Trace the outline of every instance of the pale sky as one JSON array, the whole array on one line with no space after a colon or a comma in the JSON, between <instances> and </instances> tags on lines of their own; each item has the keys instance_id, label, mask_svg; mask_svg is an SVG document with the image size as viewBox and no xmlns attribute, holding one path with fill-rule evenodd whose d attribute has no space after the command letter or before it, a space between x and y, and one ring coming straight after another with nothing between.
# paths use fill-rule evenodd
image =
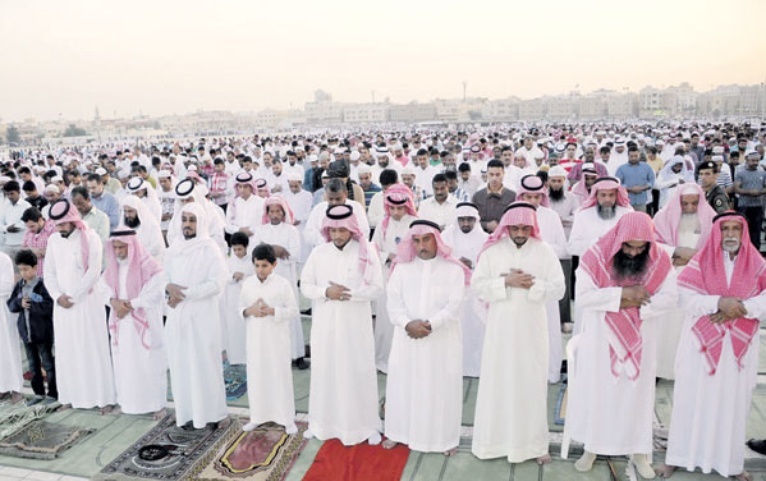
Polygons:
<instances>
[{"instance_id":1,"label":"pale sky","mask_svg":"<svg viewBox=\"0 0 766 481\"><path fill-rule=\"evenodd\" d=\"M766 0L517 1L392 0L380 1L134 0L122 2L91 0L0 0L0 119L6 122L24 119L91 118L97 105L103 118L182 113L204 110L256 111L265 108L302 108L318 88L329 91L338 102L368 102L374 89L377 102L389 96L393 103L462 97L462 81L468 81L468 95L495 99L514 95L525 98L570 92L578 83L583 94L599 88L638 90L647 84L662 87L688 81L700 92L719 84L754 84L766 81Z\"/></svg>"}]
</instances>

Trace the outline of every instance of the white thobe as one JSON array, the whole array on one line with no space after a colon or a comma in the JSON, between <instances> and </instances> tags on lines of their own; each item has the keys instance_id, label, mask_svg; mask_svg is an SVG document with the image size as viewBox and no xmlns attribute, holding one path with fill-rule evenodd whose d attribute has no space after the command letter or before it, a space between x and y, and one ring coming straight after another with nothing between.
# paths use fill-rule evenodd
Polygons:
<instances>
[{"instance_id":1,"label":"white thobe","mask_svg":"<svg viewBox=\"0 0 766 481\"><path fill-rule=\"evenodd\" d=\"M548 302L547 309L549 344L549 369L548 380L552 383L559 382L561 375L562 349L561 318L558 300ZM537 217L542 239L550 245L560 260L569 259L566 236L564 232L562 223L557 213L551 209L542 205L537 208Z\"/></svg>"},{"instance_id":2,"label":"white thobe","mask_svg":"<svg viewBox=\"0 0 766 481\"><path fill-rule=\"evenodd\" d=\"M667 464L692 470L698 466L705 474L713 470L725 477L741 474L744 470L746 420L751 407L752 393L757 383L760 339L760 328L755 334L742 361L743 369L738 367L731 345L730 331L726 329L721 356L715 374L709 375L709 366L700 348L699 340L692 330L700 316L716 313L719 296L700 294L685 288L679 288L681 303L686 315L676 360L676 377L666 459ZM743 301L749 317L763 319L766 315L766 291ZM725 253L724 266L730 283L734 265Z\"/></svg>"},{"instance_id":3,"label":"white thobe","mask_svg":"<svg viewBox=\"0 0 766 481\"><path fill-rule=\"evenodd\" d=\"M204 428L208 422L218 422L228 416L227 411L221 354L220 298L227 273L224 259L215 241L194 239L179 241L194 244L178 250L168 249L165 258L165 268L166 282L188 287L183 291L187 297L175 307L168 306L165 330L172 389L176 411L176 425L182 426L191 420L196 429Z\"/></svg>"},{"instance_id":4,"label":"white thobe","mask_svg":"<svg viewBox=\"0 0 766 481\"><path fill-rule=\"evenodd\" d=\"M297 270L297 263L301 256L301 242L300 235L296 227L283 222L278 225L266 224L261 225L256 236L256 243L264 243L272 245L278 245L286 249L291 257L287 259L278 259L275 272L289 281L296 299L298 298L297 283L298 279ZM305 342L300 315L298 312L289 320L291 331L292 353L293 359L303 358L305 354Z\"/></svg>"},{"instance_id":5,"label":"white thobe","mask_svg":"<svg viewBox=\"0 0 766 481\"><path fill-rule=\"evenodd\" d=\"M10 391L21 392L23 384L22 371L22 364L20 348L20 342L17 325L18 314L10 314L6 304L13 291L14 281L13 264L9 256L4 253L0 252L0 300L1 304L0 309L0 392L6 392Z\"/></svg>"},{"instance_id":6,"label":"white thobe","mask_svg":"<svg viewBox=\"0 0 766 481\"><path fill-rule=\"evenodd\" d=\"M234 198L226 213L225 233L233 234L243 228L249 228L254 235L261 225L264 208L264 203L263 199L253 194L247 200L238 196ZM255 245L254 236L249 236L249 242L247 250L248 255L251 253Z\"/></svg>"},{"instance_id":7,"label":"white thobe","mask_svg":"<svg viewBox=\"0 0 766 481\"><path fill-rule=\"evenodd\" d=\"M604 220L598 215L597 206L582 210L577 211L574 215L572 228L567 246L570 255L577 256L581 256L603 236L608 231L615 226L621 217L626 213L632 211L632 208L617 205L615 210L615 214L613 218Z\"/></svg>"},{"instance_id":8,"label":"white thobe","mask_svg":"<svg viewBox=\"0 0 766 481\"><path fill-rule=\"evenodd\" d=\"M389 318L388 311L385 307L387 298L385 290L376 301L376 316L374 328L376 368L383 373L388 373L388 363L394 332L394 327ZM417 218L406 214L398 221L390 218L384 239L382 225L373 232L372 243L376 245L384 266L384 286L388 283L389 266L388 259L390 254L397 255L397 244L405 237L409 229L409 224Z\"/></svg>"},{"instance_id":9,"label":"white thobe","mask_svg":"<svg viewBox=\"0 0 766 481\"><path fill-rule=\"evenodd\" d=\"M391 440L408 445L410 449L425 452L444 452L459 445L462 413L462 367L459 310L464 294L465 277L461 267L440 257L428 260L416 258L411 262L397 265L390 277L387 287L388 293L387 307L391 321L395 327L386 388L386 407L385 434ZM423 339L411 339L405 331L406 324L414 320L430 321L431 333Z\"/></svg>"},{"instance_id":10,"label":"white thobe","mask_svg":"<svg viewBox=\"0 0 766 481\"><path fill-rule=\"evenodd\" d=\"M241 314L240 305L240 296L243 283L254 274L254 266L247 254L242 259L232 253L226 260L228 273L228 277L224 289L224 296L222 319L222 330L223 348L227 354L227 358L230 364L246 364L246 326ZM245 276L237 282L233 276L238 271Z\"/></svg>"},{"instance_id":11,"label":"white thobe","mask_svg":"<svg viewBox=\"0 0 766 481\"><path fill-rule=\"evenodd\" d=\"M304 236L305 227L312 208L312 203L313 199L311 193L302 189L297 195L289 191L282 195L288 203L293 213L295 221L299 222L296 227L301 235L301 253L300 258L296 259L299 264L304 263L309 254L310 249L305 247Z\"/></svg>"},{"instance_id":12,"label":"white thobe","mask_svg":"<svg viewBox=\"0 0 766 481\"><path fill-rule=\"evenodd\" d=\"M260 424L269 421L288 427L294 425L295 412L291 361L290 320L298 314L297 302L289 280L273 273L262 282L255 275L248 278L243 283L238 309L241 317L245 310L261 299L276 311L274 315L258 318L250 316L245 319L247 344L247 386L251 423Z\"/></svg>"},{"instance_id":13,"label":"white thobe","mask_svg":"<svg viewBox=\"0 0 766 481\"><path fill-rule=\"evenodd\" d=\"M640 308L641 319L642 357L637 380L629 380L622 365L618 365L618 378L612 373L610 355L610 342L614 335L605 320L606 312L619 312L622 287L597 288L590 276L580 267L577 274L576 300L583 312L582 332L569 341L575 343L573 366L569 366L569 391L566 423L572 439L582 442L586 451L606 455L651 454L653 449L652 426L654 415L657 331L658 322L663 322L667 313L676 306L677 298L676 273L671 269L649 304Z\"/></svg>"},{"instance_id":14,"label":"white thobe","mask_svg":"<svg viewBox=\"0 0 766 481\"><path fill-rule=\"evenodd\" d=\"M382 220L385 215L383 196L386 191L381 191L374 194L371 199L367 211L368 220L371 228L376 228Z\"/></svg>"},{"instance_id":15,"label":"white thobe","mask_svg":"<svg viewBox=\"0 0 766 481\"><path fill-rule=\"evenodd\" d=\"M128 265L119 263L119 292L113 292L102 278L99 287L105 305L109 305L109 298L116 298L129 301L135 310L143 307L149 327L147 337L149 348L144 347L134 319L130 313L117 322L117 344L112 343L112 356L117 402L125 414L142 414L156 412L164 408L167 401L167 358L164 345L164 331L162 321L162 307L164 300L164 276L160 273L155 275L143 285L137 297L129 299L127 289ZM113 308L110 313L112 320L116 312Z\"/></svg>"},{"instance_id":16,"label":"white thobe","mask_svg":"<svg viewBox=\"0 0 766 481\"><path fill-rule=\"evenodd\" d=\"M558 259L552 248L543 241L531 238L519 249L511 239L507 237L485 251L479 259L472 280L472 287L489 305L489 309L476 409L472 452L481 459L507 457L508 461L514 463L548 454L547 385L549 354L548 328L546 304L559 299L565 294L565 279ZM520 269L536 277L534 284L530 289L506 287L502 274L509 273L511 269Z\"/></svg>"},{"instance_id":17,"label":"white thobe","mask_svg":"<svg viewBox=\"0 0 766 481\"><path fill-rule=\"evenodd\" d=\"M563 226L566 238L569 239L572 227L574 216L579 206L576 196L571 192L565 189L564 198L560 201L550 201L550 208L558 214Z\"/></svg>"},{"instance_id":18,"label":"white thobe","mask_svg":"<svg viewBox=\"0 0 766 481\"><path fill-rule=\"evenodd\" d=\"M446 200L442 203L438 203L434 197L427 198L421 202L418 208L418 217L435 223L443 229L450 226L456 222L456 207L459 202L454 196L448 195Z\"/></svg>"},{"instance_id":19,"label":"white thobe","mask_svg":"<svg viewBox=\"0 0 766 481\"><path fill-rule=\"evenodd\" d=\"M105 309L101 297L94 289L100 277L102 262L102 244L98 234L90 228L86 231L77 228L66 238L55 232L49 239L44 267L45 284L54 302L53 316L56 354L55 361L59 401L63 404L70 404L75 408L85 408L102 407L114 404L116 399L113 372L111 361ZM82 259L81 238L85 234L89 245L88 270L84 269ZM70 295L74 305L68 309L59 305L57 301L64 294Z\"/></svg>"},{"instance_id":20,"label":"white thobe","mask_svg":"<svg viewBox=\"0 0 766 481\"><path fill-rule=\"evenodd\" d=\"M657 364L657 377L670 380L675 379L674 369L676 356L686 313L680 306L680 298L679 305L667 314L658 327ZM679 225L677 238L678 246L673 246L657 242L659 247L663 248L671 258L676 247L696 248L700 235L698 223L695 232L693 226L691 231ZM674 267L677 275L681 274L685 266Z\"/></svg>"},{"instance_id":21,"label":"white thobe","mask_svg":"<svg viewBox=\"0 0 766 481\"><path fill-rule=\"evenodd\" d=\"M465 294L460 310L461 329L463 353L463 375L470 377L479 377L481 370L481 362L486 323L487 309L473 290L468 290ZM469 260L473 270L475 268L479 252L489 235L480 227L478 220L473 229L467 234L463 233L457 225L452 225L443 232L442 238L447 245L453 249L452 254L459 259L464 258Z\"/></svg>"},{"instance_id":22,"label":"white thobe","mask_svg":"<svg viewBox=\"0 0 766 481\"><path fill-rule=\"evenodd\" d=\"M318 245L310 255L301 275L301 291L312 303L313 314L311 335L312 369L309 404L309 429L320 439L339 438L344 445L358 444L381 430L381 423L378 413L378 396L370 302L381 294L383 287L382 268L373 246L369 243L367 251L372 263L367 267L373 274L370 284L363 284L359 261L359 244L352 239L341 251L331 242ZM351 297L349 301L330 300L324 296L331 281L350 288Z\"/></svg>"},{"instance_id":23,"label":"white thobe","mask_svg":"<svg viewBox=\"0 0 766 481\"><path fill-rule=\"evenodd\" d=\"M166 248L164 238L161 230L157 222L151 221L152 222L143 223L136 228L136 235L140 243L155 259L161 263Z\"/></svg>"}]
</instances>

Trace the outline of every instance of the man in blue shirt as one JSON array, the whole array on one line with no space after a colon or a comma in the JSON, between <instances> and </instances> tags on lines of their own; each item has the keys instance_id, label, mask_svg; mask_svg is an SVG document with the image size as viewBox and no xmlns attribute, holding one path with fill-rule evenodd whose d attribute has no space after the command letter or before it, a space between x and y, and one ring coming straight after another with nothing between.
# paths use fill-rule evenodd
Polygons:
<instances>
[{"instance_id":1,"label":"man in blue shirt","mask_svg":"<svg viewBox=\"0 0 766 481\"><path fill-rule=\"evenodd\" d=\"M120 215L120 206L115 196L105 191L103 178L98 174L92 173L87 176L87 186L90 196L92 204L98 209L106 214L109 218L110 230L114 230L118 226Z\"/></svg>"},{"instance_id":2,"label":"man in blue shirt","mask_svg":"<svg viewBox=\"0 0 766 481\"><path fill-rule=\"evenodd\" d=\"M640 162L640 153L637 145L631 145L628 149L628 163L622 165L617 169L616 176L627 191L629 195L630 203L634 210L642 212L646 212L649 199L648 191L653 188L655 181L655 175L653 169L645 162Z\"/></svg>"}]
</instances>

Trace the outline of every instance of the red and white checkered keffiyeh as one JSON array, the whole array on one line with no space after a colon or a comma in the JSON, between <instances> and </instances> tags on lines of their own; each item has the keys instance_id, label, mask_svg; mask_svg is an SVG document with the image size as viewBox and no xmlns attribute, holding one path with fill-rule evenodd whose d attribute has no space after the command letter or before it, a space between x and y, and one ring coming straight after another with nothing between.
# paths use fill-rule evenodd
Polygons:
<instances>
[{"instance_id":1,"label":"red and white checkered keffiyeh","mask_svg":"<svg viewBox=\"0 0 766 481\"><path fill-rule=\"evenodd\" d=\"M660 210L654 217L654 222L658 241L676 247L678 246L678 226L683 213L681 203L681 196L686 195L699 195L699 202L697 216L699 221L701 234L696 247L699 250L705 243L711 231L712 220L715 215L715 212L706 201L705 193L699 185L691 183L687 183L677 188L667 205Z\"/></svg>"},{"instance_id":2,"label":"red and white checkered keffiyeh","mask_svg":"<svg viewBox=\"0 0 766 481\"><path fill-rule=\"evenodd\" d=\"M643 285L652 296L656 293L672 268L670 256L657 246L652 220L647 214L638 212L629 212L622 217L614 227L583 255L580 265L598 288L621 287ZM634 380L639 376L642 357L643 341L641 335L642 320L639 307L621 309L617 312L606 312L605 320L610 330L610 353L612 374L619 377L618 364L624 364L629 379ZM613 257L622 249L623 243L632 241L649 242L649 257L647 265L642 276L619 279L613 273Z\"/></svg>"},{"instance_id":3,"label":"red and white checkered keffiyeh","mask_svg":"<svg viewBox=\"0 0 766 481\"><path fill-rule=\"evenodd\" d=\"M616 205L624 207L630 207L630 202L628 194L625 188L620 183L618 179L611 177L600 177L592 186L588 197L581 205L579 210L584 210L596 206L598 202L597 197L597 193L601 190L617 189Z\"/></svg>"},{"instance_id":4,"label":"red and white checkered keffiyeh","mask_svg":"<svg viewBox=\"0 0 766 481\"><path fill-rule=\"evenodd\" d=\"M718 218L713 224L710 236L704 246L692 259L679 276L678 285L704 295L715 295L738 298L744 300L755 296L766 290L766 263L758 251L749 241L748 225L744 218L733 213ZM742 317L719 325L711 322L709 316L705 315L699 318L693 327L693 332L699 341L710 369L709 375L715 374L721 356L726 329L730 332L732 347L738 366L742 368L742 361L759 326L759 319ZM727 282L723 256L721 223L733 220L742 223L742 242L735 261L731 284Z\"/></svg>"}]
</instances>

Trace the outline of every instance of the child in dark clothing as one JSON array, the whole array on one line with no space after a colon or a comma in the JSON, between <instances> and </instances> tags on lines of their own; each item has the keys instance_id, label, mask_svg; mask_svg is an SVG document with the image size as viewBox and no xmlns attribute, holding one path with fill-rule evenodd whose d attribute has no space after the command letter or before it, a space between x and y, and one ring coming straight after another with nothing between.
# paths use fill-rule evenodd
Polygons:
<instances>
[{"instance_id":1,"label":"child in dark clothing","mask_svg":"<svg viewBox=\"0 0 766 481\"><path fill-rule=\"evenodd\" d=\"M53 329L53 301L42 280L36 274L37 256L30 250L22 250L17 253L15 261L22 279L16 284L7 304L11 313L18 313L17 327L25 348L27 357L33 376L31 383L35 396L27 404L31 406L38 403L50 404L56 402L58 395L56 386L55 369L55 363L53 353L54 334ZM42 369L46 371L48 384L47 398L44 384Z\"/></svg>"}]
</instances>

